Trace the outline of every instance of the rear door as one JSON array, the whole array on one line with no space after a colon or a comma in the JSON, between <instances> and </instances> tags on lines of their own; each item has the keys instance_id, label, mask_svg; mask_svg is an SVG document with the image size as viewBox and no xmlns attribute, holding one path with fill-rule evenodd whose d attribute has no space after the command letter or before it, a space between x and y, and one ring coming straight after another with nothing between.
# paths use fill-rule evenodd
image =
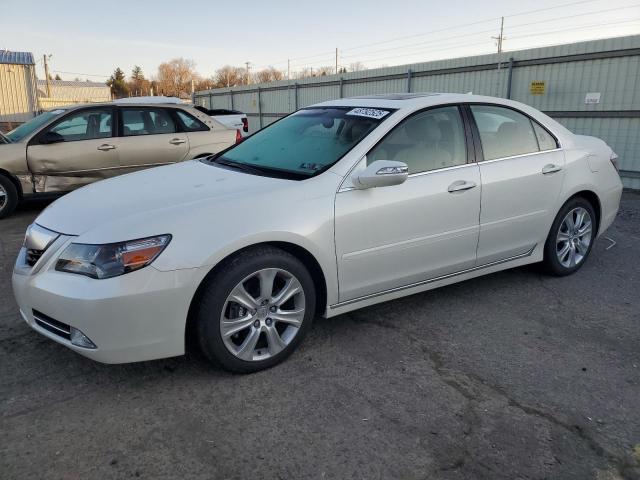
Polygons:
<instances>
[{"instance_id":1,"label":"rear door","mask_svg":"<svg viewBox=\"0 0 640 480\"><path fill-rule=\"evenodd\" d=\"M482 192L479 241L478 246L478 264L484 264L528 254L538 245L545 241L550 225L556 213L555 209L562 185L564 173L564 152L560 149L555 137L537 122L518 110L496 105L470 105L471 116L475 121L482 148L482 160L479 164L482 181Z\"/></svg>"},{"instance_id":2,"label":"rear door","mask_svg":"<svg viewBox=\"0 0 640 480\"><path fill-rule=\"evenodd\" d=\"M209 122L210 126L207 125L187 111L180 109L174 109L179 129L187 134L189 141L189 153L188 158L192 158L214 154L227 148L235 143L236 139L236 130L226 128L218 124L213 120Z\"/></svg>"},{"instance_id":3,"label":"rear door","mask_svg":"<svg viewBox=\"0 0 640 480\"><path fill-rule=\"evenodd\" d=\"M27 160L30 171L35 176L37 192L60 192L69 191L92 182L115 175L119 172L119 158L114 136L115 132L114 111L112 106L81 108L73 110L51 125L45 128L30 141L27 150ZM46 136L57 141L47 144Z\"/></svg>"},{"instance_id":4,"label":"rear door","mask_svg":"<svg viewBox=\"0 0 640 480\"><path fill-rule=\"evenodd\" d=\"M134 106L130 107L119 107L119 136L117 143L121 167L124 173L139 170L145 168L178 162L184 159L189 151L189 141L186 133L179 131L175 117L171 114L171 109L159 107Z\"/></svg>"}]
</instances>

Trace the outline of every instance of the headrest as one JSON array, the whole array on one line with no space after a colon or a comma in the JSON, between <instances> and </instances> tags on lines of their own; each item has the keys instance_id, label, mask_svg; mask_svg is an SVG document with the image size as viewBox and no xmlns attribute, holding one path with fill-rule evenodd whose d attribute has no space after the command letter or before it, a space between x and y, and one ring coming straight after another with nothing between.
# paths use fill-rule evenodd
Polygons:
<instances>
[{"instance_id":1,"label":"headrest","mask_svg":"<svg viewBox=\"0 0 640 480\"><path fill-rule=\"evenodd\" d=\"M505 122L501 123L497 131L497 137L509 136L509 137L517 135L519 129L519 125L514 122Z\"/></svg>"},{"instance_id":2,"label":"headrest","mask_svg":"<svg viewBox=\"0 0 640 480\"><path fill-rule=\"evenodd\" d=\"M423 117L409 120L405 126L405 131L410 140L417 142L425 141L428 142L436 142L440 140L442 136L440 129L436 121L430 117Z\"/></svg>"}]
</instances>

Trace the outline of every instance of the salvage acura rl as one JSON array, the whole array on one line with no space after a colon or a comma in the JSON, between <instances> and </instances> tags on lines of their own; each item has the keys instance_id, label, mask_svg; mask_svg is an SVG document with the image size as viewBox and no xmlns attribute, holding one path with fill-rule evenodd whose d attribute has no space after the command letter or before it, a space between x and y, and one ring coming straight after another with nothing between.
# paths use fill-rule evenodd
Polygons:
<instances>
[{"instance_id":1,"label":"salvage acura rl","mask_svg":"<svg viewBox=\"0 0 640 480\"><path fill-rule=\"evenodd\" d=\"M315 315L334 316L369 305L524 264L540 262L554 275L569 275L584 265L596 238L615 220L622 189L612 149L599 139L576 135L539 111L515 101L461 94L401 94L336 100L301 109L215 156L108 179L76 191L52 203L29 228L15 267L13 286L22 317L38 332L90 358L107 363L131 362L181 355L191 335L210 359L233 371L250 372L272 366L287 357L304 338Z\"/></svg>"}]
</instances>

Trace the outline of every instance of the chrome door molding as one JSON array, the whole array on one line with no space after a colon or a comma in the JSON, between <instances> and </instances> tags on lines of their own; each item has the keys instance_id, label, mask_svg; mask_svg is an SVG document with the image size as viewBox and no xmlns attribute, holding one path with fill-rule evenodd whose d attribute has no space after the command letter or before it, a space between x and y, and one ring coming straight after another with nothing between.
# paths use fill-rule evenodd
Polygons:
<instances>
[{"instance_id":1,"label":"chrome door molding","mask_svg":"<svg viewBox=\"0 0 640 480\"><path fill-rule=\"evenodd\" d=\"M461 275L483 269L531 256L537 245L537 243L527 251L521 254L502 259L456 272L431 278L426 280L421 281L402 286L396 287L371 294L366 295L334 304L329 306L329 309L336 309L338 308L381 296L432 283L442 280Z\"/></svg>"},{"instance_id":2,"label":"chrome door molding","mask_svg":"<svg viewBox=\"0 0 640 480\"><path fill-rule=\"evenodd\" d=\"M486 164L501 161L520 158L522 157L538 155L559 151L564 149L561 147L558 148L552 149L521 154L504 157L488 160L483 160L477 163L480 164Z\"/></svg>"}]
</instances>

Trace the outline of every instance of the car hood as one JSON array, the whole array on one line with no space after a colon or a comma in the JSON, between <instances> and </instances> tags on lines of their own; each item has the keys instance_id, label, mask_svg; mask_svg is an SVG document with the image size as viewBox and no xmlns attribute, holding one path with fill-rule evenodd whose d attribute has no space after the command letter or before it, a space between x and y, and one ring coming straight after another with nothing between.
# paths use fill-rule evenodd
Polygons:
<instances>
[{"instance_id":1,"label":"car hood","mask_svg":"<svg viewBox=\"0 0 640 480\"><path fill-rule=\"evenodd\" d=\"M266 195L275 189L280 189L297 182L248 174L194 160L120 176L86 186L62 197L46 208L36 220L39 225L66 235L80 235L86 232L98 230L102 232L100 242L110 242L111 232L122 240L123 229L130 231L125 238L138 238L146 233L147 229L168 228L176 221L204 208L211 208L213 204L218 212L223 203L244 196L249 192L258 192Z\"/></svg>"}]
</instances>

